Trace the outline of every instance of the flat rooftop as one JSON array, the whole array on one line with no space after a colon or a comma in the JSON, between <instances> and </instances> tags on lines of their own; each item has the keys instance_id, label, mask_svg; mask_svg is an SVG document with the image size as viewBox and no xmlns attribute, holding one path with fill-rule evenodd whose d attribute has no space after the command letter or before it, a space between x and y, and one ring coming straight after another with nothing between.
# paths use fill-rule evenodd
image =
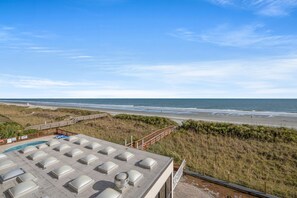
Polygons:
<instances>
[{"instance_id":1,"label":"flat rooftop","mask_svg":"<svg viewBox=\"0 0 297 198\"><path fill-rule=\"evenodd\" d=\"M108 188L114 188L114 178L118 173L133 170L140 172L143 176L135 186L129 185L122 195L123 197L128 198L143 197L168 166L172 163L172 159L168 157L155 154L109 142L80 134L75 136L79 139L87 139L89 142L82 145L75 144L74 141L69 141L62 139L58 140L60 143L50 147L41 148L24 154L19 151L13 151L6 154L9 160L11 160L17 165L0 171L0 175L16 168L22 168L25 172L29 172L39 180L35 183L39 186L39 189L22 197L26 198L39 197L59 198L64 197L96 197L103 191ZM86 175L95 181L86 189L78 194L70 189L68 183L81 175ZM64 165L70 165L74 170L76 170L59 179L55 178L50 172L55 169L56 169ZM12 187L16 186L18 183L15 178L0 184L0 191L1 195L7 195L7 190ZM97 167L106 162L112 162L118 166L108 174L98 171ZM55 157L60 161L44 169L38 165L39 162L50 157ZM146 158L153 158L158 163L151 169L147 169L140 166L139 163ZM29 159L28 156L38 151L41 150L48 154L46 157L36 160ZM80 159L90 154L94 155L99 158L87 165L82 163ZM134 156L127 161L123 161L117 158L117 156L125 152L131 152ZM84 152L76 157L70 157L64 154L76 148L81 150ZM108 155L100 153L100 151L108 147L112 147L116 150ZM98 142L101 146L93 150L85 147L94 142ZM63 144L71 146L62 151L56 151L55 148Z\"/></svg>"}]
</instances>

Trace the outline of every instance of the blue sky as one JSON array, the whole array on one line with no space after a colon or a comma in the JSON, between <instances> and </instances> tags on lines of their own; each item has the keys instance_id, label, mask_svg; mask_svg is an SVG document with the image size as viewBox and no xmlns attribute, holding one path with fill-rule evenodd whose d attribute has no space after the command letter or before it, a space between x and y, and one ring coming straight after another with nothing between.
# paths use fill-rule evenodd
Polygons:
<instances>
[{"instance_id":1,"label":"blue sky","mask_svg":"<svg viewBox=\"0 0 297 198\"><path fill-rule=\"evenodd\" d=\"M297 0L132 0L0 0L0 98L158 98L297 98Z\"/></svg>"}]
</instances>

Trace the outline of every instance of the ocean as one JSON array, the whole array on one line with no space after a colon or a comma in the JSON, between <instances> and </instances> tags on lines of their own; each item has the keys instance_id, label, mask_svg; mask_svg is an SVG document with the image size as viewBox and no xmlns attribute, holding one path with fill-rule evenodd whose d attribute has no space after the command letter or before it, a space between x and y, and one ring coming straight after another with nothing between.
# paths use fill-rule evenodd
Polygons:
<instances>
[{"instance_id":1,"label":"ocean","mask_svg":"<svg viewBox=\"0 0 297 198\"><path fill-rule=\"evenodd\" d=\"M270 117L279 116L297 117L297 99L1 99L0 102L22 103L23 104L29 103L35 105L57 106L99 109L116 110L157 113L184 114L198 114L202 112L206 113L217 114L245 115Z\"/></svg>"}]
</instances>

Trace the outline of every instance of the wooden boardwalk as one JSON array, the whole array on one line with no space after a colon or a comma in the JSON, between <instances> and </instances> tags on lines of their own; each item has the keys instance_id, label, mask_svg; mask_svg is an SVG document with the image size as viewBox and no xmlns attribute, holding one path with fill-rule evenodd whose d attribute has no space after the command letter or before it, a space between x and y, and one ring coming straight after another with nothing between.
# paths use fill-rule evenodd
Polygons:
<instances>
[{"instance_id":1,"label":"wooden boardwalk","mask_svg":"<svg viewBox=\"0 0 297 198\"><path fill-rule=\"evenodd\" d=\"M144 137L139 140L135 141L132 143L126 144L126 146L131 147L132 147L144 150L148 148L148 147L156 142L160 141L160 140L169 135L176 129L176 126L171 126L155 131Z\"/></svg>"},{"instance_id":2,"label":"wooden boardwalk","mask_svg":"<svg viewBox=\"0 0 297 198\"><path fill-rule=\"evenodd\" d=\"M61 127L72 125L78 122L86 120L90 120L105 117L109 115L105 113L101 113L103 114L97 114L85 116L81 116L70 119L72 120L67 120L56 122L44 124L36 125L25 128L25 130L33 129L40 130L44 130Z\"/></svg>"}]
</instances>

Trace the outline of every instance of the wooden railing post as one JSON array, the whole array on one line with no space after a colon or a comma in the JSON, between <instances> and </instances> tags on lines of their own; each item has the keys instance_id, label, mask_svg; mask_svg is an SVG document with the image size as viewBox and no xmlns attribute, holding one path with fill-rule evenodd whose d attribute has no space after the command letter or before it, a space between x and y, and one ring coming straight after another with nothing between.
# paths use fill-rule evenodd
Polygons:
<instances>
[{"instance_id":1,"label":"wooden railing post","mask_svg":"<svg viewBox=\"0 0 297 198\"><path fill-rule=\"evenodd\" d=\"M142 139L142 150L144 150L144 139Z\"/></svg>"}]
</instances>

